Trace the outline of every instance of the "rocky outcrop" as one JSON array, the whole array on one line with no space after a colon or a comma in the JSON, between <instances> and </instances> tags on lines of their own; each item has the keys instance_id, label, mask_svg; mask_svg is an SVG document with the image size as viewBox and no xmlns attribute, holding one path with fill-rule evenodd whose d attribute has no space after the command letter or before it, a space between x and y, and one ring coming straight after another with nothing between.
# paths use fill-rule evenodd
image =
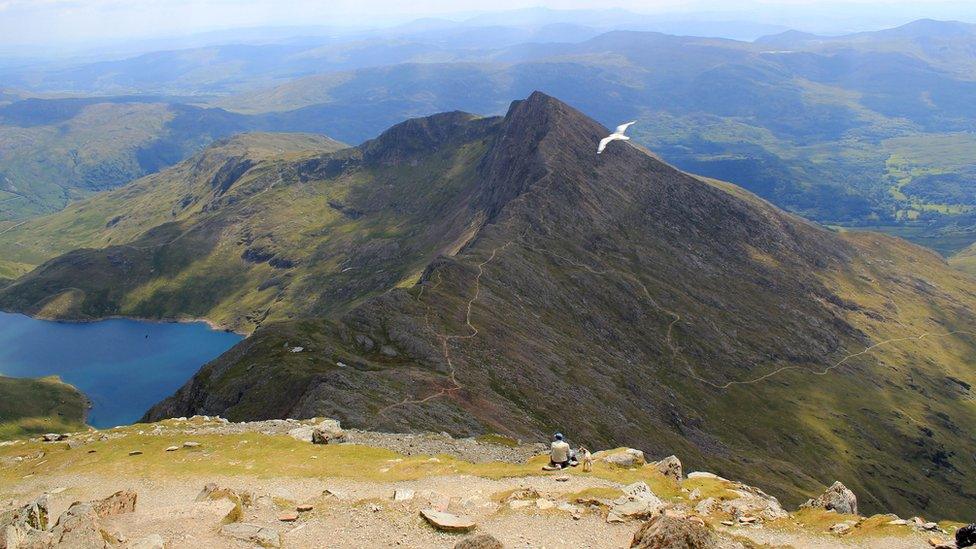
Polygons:
<instances>
[{"instance_id":1,"label":"rocky outcrop","mask_svg":"<svg viewBox=\"0 0 976 549\"><path fill-rule=\"evenodd\" d=\"M713 532L700 520L674 517L666 515L660 515L653 518L641 526L634 536L630 548L647 549L711 549L716 547L717 539Z\"/></svg>"},{"instance_id":2,"label":"rocky outcrop","mask_svg":"<svg viewBox=\"0 0 976 549\"><path fill-rule=\"evenodd\" d=\"M696 513L703 515L722 513L740 522L755 522L759 520L774 520L786 517L788 513L783 509L777 498L768 494L757 488L736 482L727 481L731 485L727 490L738 496L731 499L705 498L695 508Z\"/></svg>"},{"instance_id":3,"label":"rocky outcrop","mask_svg":"<svg viewBox=\"0 0 976 549\"><path fill-rule=\"evenodd\" d=\"M46 495L16 509L7 511L0 514L0 549L19 547L32 532L38 532L46 530L48 523L48 504Z\"/></svg>"},{"instance_id":4,"label":"rocky outcrop","mask_svg":"<svg viewBox=\"0 0 976 549\"><path fill-rule=\"evenodd\" d=\"M832 510L838 513L845 514L858 515L857 499L855 494L840 482L838 480L816 499L810 499L800 507L811 507Z\"/></svg>"}]
</instances>

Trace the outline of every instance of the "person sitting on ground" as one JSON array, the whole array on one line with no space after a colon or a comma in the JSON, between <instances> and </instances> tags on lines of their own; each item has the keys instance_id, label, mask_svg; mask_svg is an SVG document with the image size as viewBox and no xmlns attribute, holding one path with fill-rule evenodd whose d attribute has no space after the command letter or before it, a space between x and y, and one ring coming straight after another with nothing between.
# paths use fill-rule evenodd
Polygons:
<instances>
[{"instance_id":1,"label":"person sitting on ground","mask_svg":"<svg viewBox=\"0 0 976 549\"><path fill-rule=\"evenodd\" d=\"M564 439L563 433L555 433L554 440L551 445L549 469L563 469L569 467L571 463L571 450L570 446Z\"/></svg>"}]
</instances>

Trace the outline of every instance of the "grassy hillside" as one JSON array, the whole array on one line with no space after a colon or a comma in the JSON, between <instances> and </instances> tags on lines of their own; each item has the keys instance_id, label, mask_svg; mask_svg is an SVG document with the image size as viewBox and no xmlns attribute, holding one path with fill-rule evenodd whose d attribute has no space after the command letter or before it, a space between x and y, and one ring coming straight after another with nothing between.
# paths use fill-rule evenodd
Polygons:
<instances>
[{"instance_id":1,"label":"grassy hillside","mask_svg":"<svg viewBox=\"0 0 976 549\"><path fill-rule=\"evenodd\" d=\"M280 137L262 135L248 137L257 147L242 146L239 138L212 148L170 170L74 206L59 214L30 222L10 232L7 248L13 261L31 262L71 250L5 288L1 306L45 317L81 319L120 315L156 318L202 317L245 333L266 320L338 311L367 296L416 279L428 260L446 243L431 239L447 231L462 236L471 220L453 216L453 210L473 183L472 162L484 144L444 138L443 130L463 114L445 115L430 122L408 122L361 147L329 154L342 147L333 141L303 138L290 145L294 150L268 155ZM402 159L387 152L414 144L422 148L438 142L439 153L408 165L390 165ZM432 182L430 173L447 174Z\"/></svg>"},{"instance_id":2,"label":"grassy hillside","mask_svg":"<svg viewBox=\"0 0 976 549\"><path fill-rule=\"evenodd\" d=\"M976 243L973 246L961 251L950 259L950 264L959 269L976 276Z\"/></svg>"},{"instance_id":3,"label":"grassy hillside","mask_svg":"<svg viewBox=\"0 0 976 549\"><path fill-rule=\"evenodd\" d=\"M78 431L83 428L88 406L87 400L76 388L64 383L56 376L37 379L12 378L0 376L0 440L23 438L41 433Z\"/></svg>"}]
</instances>

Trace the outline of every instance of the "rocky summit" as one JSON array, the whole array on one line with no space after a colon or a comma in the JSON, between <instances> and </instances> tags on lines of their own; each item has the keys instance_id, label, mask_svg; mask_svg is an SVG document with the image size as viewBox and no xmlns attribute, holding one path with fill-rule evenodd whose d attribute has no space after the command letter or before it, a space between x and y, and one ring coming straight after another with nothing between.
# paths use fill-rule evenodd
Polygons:
<instances>
[{"instance_id":1,"label":"rocky summit","mask_svg":"<svg viewBox=\"0 0 976 549\"><path fill-rule=\"evenodd\" d=\"M56 318L99 318L118 314L154 318L201 317L251 334L146 414L145 421L198 414L219 415L238 421L332 416L357 429L546 440L557 429L590 449L633 448L657 460L676 454L686 470L706 470L756 486L788 506L798 506L837 480L857 494L857 512L919 514L962 520L975 501L976 429L971 358L976 352L976 282L927 250L878 234L832 232L784 212L733 185L681 172L638 146L616 141L599 157L594 147L608 130L567 104L536 92L497 118L451 112L405 122L360 146L338 150L320 143L277 154L212 149L149 182L145 180L91 201L92 237L0 290L0 307Z\"/></svg>"},{"instance_id":2,"label":"rocky summit","mask_svg":"<svg viewBox=\"0 0 976 549\"><path fill-rule=\"evenodd\" d=\"M21 439L0 443L0 547L7 549L38 548L163 549L204 546L213 548L346 546L351 547L431 547L479 549L506 547L637 547L647 549L718 549L860 547L883 549L915 549L931 545L949 547L959 524L884 514L867 517L827 508L837 487L829 488L822 499L791 512L761 489L703 471L677 476L662 472L654 461L628 466L598 460L588 472L579 467L557 472L542 471L548 457L543 446L497 437L458 439L435 433L398 434L345 429L334 420L274 420L234 424L222 418L197 416L99 431L62 432L57 440ZM311 433L320 429L344 436L326 444L314 443ZM679 456L669 456L666 462L680 466Z\"/></svg>"}]
</instances>

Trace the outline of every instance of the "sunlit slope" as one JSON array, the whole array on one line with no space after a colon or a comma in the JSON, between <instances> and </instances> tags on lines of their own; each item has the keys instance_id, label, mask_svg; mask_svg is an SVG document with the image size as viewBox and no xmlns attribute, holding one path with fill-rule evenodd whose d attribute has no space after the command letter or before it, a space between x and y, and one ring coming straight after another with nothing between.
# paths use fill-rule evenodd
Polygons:
<instances>
[{"instance_id":1,"label":"sunlit slope","mask_svg":"<svg viewBox=\"0 0 976 549\"><path fill-rule=\"evenodd\" d=\"M0 440L25 437L43 433L72 431L82 429L87 413L88 401L76 388L63 382L55 376L37 379L25 379L0 376Z\"/></svg>"},{"instance_id":2,"label":"sunlit slope","mask_svg":"<svg viewBox=\"0 0 976 549\"><path fill-rule=\"evenodd\" d=\"M893 238L869 234L835 234L795 217L729 184L702 182L624 143L597 157L592 147L607 131L569 106L536 93L493 124L472 155L471 215L477 229L456 253L429 261L418 283L365 300L339 315L265 324L248 339L206 367L179 392L150 411L146 418L219 413L234 419L323 415L341 418L346 424L396 430L438 428L457 433L499 432L525 438L563 430L595 447L626 444L658 454L678 453L694 467L754 480L795 504L833 478L855 488L866 508L956 516L975 499L968 491L976 466L969 458L976 449L976 407L973 403L976 282L951 268L934 253ZM401 167L439 153L403 147L392 156ZM474 140L470 122L457 124L453 135Z\"/></svg>"}]
</instances>

